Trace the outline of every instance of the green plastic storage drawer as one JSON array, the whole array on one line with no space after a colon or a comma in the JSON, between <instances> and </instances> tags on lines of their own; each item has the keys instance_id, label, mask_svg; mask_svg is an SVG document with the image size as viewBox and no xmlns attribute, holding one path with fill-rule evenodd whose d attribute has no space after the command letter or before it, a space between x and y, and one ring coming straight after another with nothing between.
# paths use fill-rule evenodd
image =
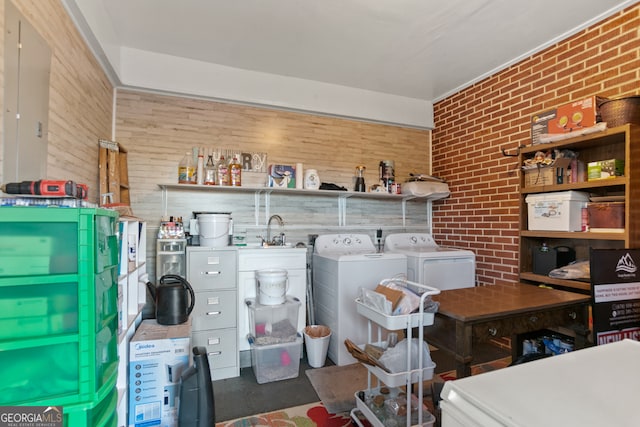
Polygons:
<instances>
[{"instance_id":1,"label":"green plastic storage drawer","mask_svg":"<svg viewBox=\"0 0 640 427\"><path fill-rule=\"evenodd\" d=\"M99 396L96 401L78 405L73 405L63 406L63 425L66 427L111 427L117 425L117 390L114 386L107 390L106 396Z\"/></svg>"},{"instance_id":2,"label":"green plastic storage drawer","mask_svg":"<svg viewBox=\"0 0 640 427\"><path fill-rule=\"evenodd\" d=\"M106 390L114 387L117 377L117 272L118 242L116 232L118 213L103 209L52 207L0 207L0 376L3 380L3 391L0 395L0 405L92 405Z\"/></svg>"}]
</instances>

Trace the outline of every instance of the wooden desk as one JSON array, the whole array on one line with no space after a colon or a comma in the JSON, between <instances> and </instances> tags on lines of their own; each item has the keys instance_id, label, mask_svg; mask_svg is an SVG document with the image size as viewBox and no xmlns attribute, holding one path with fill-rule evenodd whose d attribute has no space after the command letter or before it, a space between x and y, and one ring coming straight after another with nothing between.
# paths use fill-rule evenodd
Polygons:
<instances>
[{"instance_id":1,"label":"wooden desk","mask_svg":"<svg viewBox=\"0 0 640 427\"><path fill-rule=\"evenodd\" d=\"M473 361L473 344L497 337L512 336L512 357L518 353L514 337L520 334L552 327L564 327L572 329L576 334L575 349L584 348L589 331L588 326L590 297L586 295L537 287L532 285L513 283L443 291L432 298L441 304L433 325L425 328L425 337L429 343L442 350L451 352L455 355L457 378L471 376L471 365Z\"/></svg>"}]
</instances>

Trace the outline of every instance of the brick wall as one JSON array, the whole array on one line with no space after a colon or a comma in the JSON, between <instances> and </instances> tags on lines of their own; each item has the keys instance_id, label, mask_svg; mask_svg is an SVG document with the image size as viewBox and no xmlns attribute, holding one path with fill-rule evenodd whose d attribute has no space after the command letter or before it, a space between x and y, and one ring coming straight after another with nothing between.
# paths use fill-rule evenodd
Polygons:
<instances>
[{"instance_id":1,"label":"brick wall","mask_svg":"<svg viewBox=\"0 0 640 427\"><path fill-rule=\"evenodd\" d=\"M473 250L477 254L479 283L488 284L503 280L518 281L519 180L517 158L503 156L500 149L505 148L508 153L515 153L518 146L530 142L530 117L534 114L574 100L594 95L609 97L640 95L640 5L637 4L478 83L435 104L434 109L436 129L433 133L433 174L446 178L452 192L452 198L434 205L434 235L439 243Z\"/></svg>"}]
</instances>

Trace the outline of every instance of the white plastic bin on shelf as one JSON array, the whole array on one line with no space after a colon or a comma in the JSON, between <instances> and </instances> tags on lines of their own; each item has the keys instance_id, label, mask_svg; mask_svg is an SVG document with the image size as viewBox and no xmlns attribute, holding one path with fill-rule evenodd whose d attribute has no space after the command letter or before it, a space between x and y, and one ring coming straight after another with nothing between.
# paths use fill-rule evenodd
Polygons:
<instances>
[{"instance_id":1,"label":"white plastic bin on shelf","mask_svg":"<svg viewBox=\"0 0 640 427\"><path fill-rule=\"evenodd\" d=\"M585 192L571 191L531 194L526 197L526 202L528 206L528 229L533 230L556 231L582 231L582 208L585 207L589 199L589 194Z\"/></svg>"}]
</instances>

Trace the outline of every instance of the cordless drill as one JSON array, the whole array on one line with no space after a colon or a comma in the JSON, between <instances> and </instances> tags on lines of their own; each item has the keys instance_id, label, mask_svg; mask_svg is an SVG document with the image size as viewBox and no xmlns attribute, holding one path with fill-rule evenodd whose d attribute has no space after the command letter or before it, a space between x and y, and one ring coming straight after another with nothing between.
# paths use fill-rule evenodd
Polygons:
<instances>
[{"instance_id":1,"label":"cordless drill","mask_svg":"<svg viewBox=\"0 0 640 427\"><path fill-rule=\"evenodd\" d=\"M54 197L72 197L82 199L86 199L87 195L87 186L82 184L77 184L73 181L69 180L38 180L36 181L24 181L17 183L10 183L4 184L1 188L4 193L11 194L36 195Z\"/></svg>"}]
</instances>

